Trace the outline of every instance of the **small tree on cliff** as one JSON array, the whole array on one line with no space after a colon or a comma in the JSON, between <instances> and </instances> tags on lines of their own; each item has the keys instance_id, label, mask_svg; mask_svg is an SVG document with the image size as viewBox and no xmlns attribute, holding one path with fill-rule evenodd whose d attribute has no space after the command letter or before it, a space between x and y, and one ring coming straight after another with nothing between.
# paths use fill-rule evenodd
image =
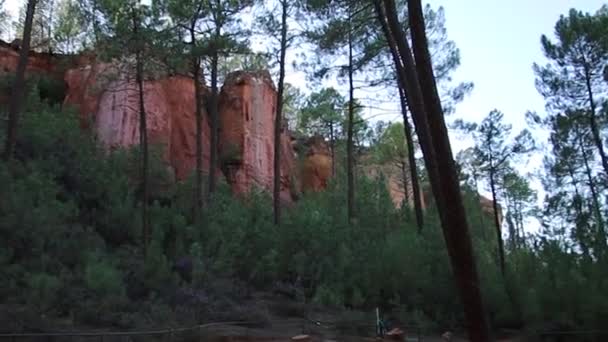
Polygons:
<instances>
[{"instance_id":1,"label":"small tree on cliff","mask_svg":"<svg viewBox=\"0 0 608 342\"><path fill-rule=\"evenodd\" d=\"M302 132L309 135L320 135L329 141L332 164L332 176L335 176L335 158L336 142L342 134L340 127L344 116L343 108L345 107L345 99L333 88L326 88L311 94L308 98L301 111L298 123L298 129Z\"/></svg>"},{"instance_id":2,"label":"small tree on cliff","mask_svg":"<svg viewBox=\"0 0 608 342\"><path fill-rule=\"evenodd\" d=\"M203 11L206 15L200 23L198 30L202 37L201 42L205 42L200 46L209 65L211 90L208 108L211 120L211 131L209 177L207 191L208 201L216 188L216 171L218 165L219 127L219 93L218 80L219 60L221 56L227 56L233 53L247 51L247 39L249 35L249 31L243 28L242 23L238 17L241 12L253 5L254 0L209 0L201 2Z\"/></svg>"},{"instance_id":3,"label":"small tree on cliff","mask_svg":"<svg viewBox=\"0 0 608 342\"><path fill-rule=\"evenodd\" d=\"M8 161L13 155L17 137L18 120L21 111L25 86L25 70L27 65L30 47L31 33L33 20L37 3L37 0L28 0L24 24L23 25L23 33L22 44L14 83L10 99L9 108L9 119L7 127L7 134L4 153L4 159Z\"/></svg>"}]
</instances>

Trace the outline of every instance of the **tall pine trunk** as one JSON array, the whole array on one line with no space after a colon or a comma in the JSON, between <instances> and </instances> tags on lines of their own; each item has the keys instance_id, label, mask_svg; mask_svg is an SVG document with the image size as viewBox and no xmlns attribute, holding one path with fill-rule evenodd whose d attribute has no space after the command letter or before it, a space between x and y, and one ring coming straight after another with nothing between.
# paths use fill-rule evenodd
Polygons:
<instances>
[{"instance_id":1,"label":"tall pine trunk","mask_svg":"<svg viewBox=\"0 0 608 342\"><path fill-rule=\"evenodd\" d=\"M397 163L401 173L402 184L404 193L404 200L406 205L409 204L409 193L408 180L410 177L408 174L407 167L407 163L405 159L405 156L400 156L400 158Z\"/></svg>"},{"instance_id":2,"label":"tall pine trunk","mask_svg":"<svg viewBox=\"0 0 608 342\"><path fill-rule=\"evenodd\" d=\"M497 236L497 245L499 260L499 265L503 278L505 275L505 265L504 242L502 236L502 232L500 219L498 210L497 195L496 185L495 178L495 171L491 169L490 174L490 185L492 196L492 202L494 214L494 220L495 228Z\"/></svg>"},{"instance_id":3,"label":"tall pine trunk","mask_svg":"<svg viewBox=\"0 0 608 342\"><path fill-rule=\"evenodd\" d=\"M398 78L407 96L416 128L438 209L444 235L457 285L464 307L468 326L469 336L473 342L490 340L489 328L482 301L477 270L456 171L434 78L426 38L425 28L420 1L411 0L408 2L411 28L416 58L415 63L404 31L399 21L394 0L384 0L387 24L383 28L394 58L398 58L400 62L396 63L397 68L402 75ZM381 25L384 20L382 8L378 2L375 8L379 10Z\"/></svg>"},{"instance_id":4,"label":"tall pine trunk","mask_svg":"<svg viewBox=\"0 0 608 342\"><path fill-rule=\"evenodd\" d=\"M218 83L218 74L219 54L217 50L212 52L211 67L211 95L210 99L211 129L210 158L209 174L207 194L208 200L209 202L216 188L216 169L218 166L218 153L219 131L219 111L218 104L219 100ZM216 31L216 40L220 35L219 28Z\"/></svg>"},{"instance_id":5,"label":"tall pine trunk","mask_svg":"<svg viewBox=\"0 0 608 342\"><path fill-rule=\"evenodd\" d=\"M597 232L596 239L598 240L600 248L602 249L602 253L606 253L606 235L604 227L604 222L601 208L599 200L599 195L597 190L592 172L592 169L589 160L580 132L577 132L578 141L582 156L585 169L585 174L587 178L588 184L592 197L593 208L592 211L594 212L597 222Z\"/></svg>"},{"instance_id":6,"label":"tall pine trunk","mask_svg":"<svg viewBox=\"0 0 608 342\"><path fill-rule=\"evenodd\" d=\"M355 215L355 210L354 169L354 148L353 144L354 126L354 95L353 72L353 53L351 13L350 15L350 6L349 5L349 10L348 45L348 66L349 88L348 124L347 131L347 209L348 221L352 222Z\"/></svg>"},{"instance_id":7,"label":"tall pine trunk","mask_svg":"<svg viewBox=\"0 0 608 342\"><path fill-rule=\"evenodd\" d=\"M18 121L21 110L25 88L25 73L28 61L30 47L32 26L37 0L29 0L27 5L25 22L23 32L23 36L19 59L14 82L11 93L9 108L9 115L8 120L7 135L5 143L4 160L8 161L13 157L17 137Z\"/></svg>"},{"instance_id":8,"label":"tall pine trunk","mask_svg":"<svg viewBox=\"0 0 608 342\"><path fill-rule=\"evenodd\" d=\"M274 138L274 172L273 195L274 224L280 225L281 215L280 190L281 180L281 134L283 110L284 81L285 77L285 64L287 44L287 20L288 0L281 0L282 11L281 28L280 66L278 86L277 105L275 117Z\"/></svg>"},{"instance_id":9,"label":"tall pine trunk","mask_svg":"<svg viewBox=\"0 0 608 342\"><path fill-rule=\"evenodd\" d=\"M148 139L147 134L147 118L144 101L143 67L142 52L142 38L139 31L139 13L133 12L133 33L136 39L136 82L138 87L139 121L140 146L142 155L141 174L141 184L143 196L142 201L142 228L144 255L147 255L148 246L150 239L151 225L148 211L149 199L148 171L149 167Z\"/></svg>"},{"instance_id":10,"label":"tall pine trunk","mask_svg":"<svg viewBox=\"0 0 608 342\"><path fill-rule=\"evenodd\" d=\"M202 160L202 100L202 92L200 80L200 72L201 68L200 64L200 60L196 54L196 45L195 28L193 24L190 28L191 41L192 45L192 63L195 92L195 106L196 128L196 152L195 199L193 215L194 213L194 222L198 223L201 217L201 208L203 204L203 184L202 175L203 171Z\"/></svg>"},{"instance_id":11,"label":"tall pine trunk","mask_svg":"<svg viewBox=\"0 0 608 342\"><path fill-rule=\"evenodd\" d=\"M330 150L332 166L332 178L336 178L335 148L335 140L334 125L333 121L330 121L329 125L330 131Z\"/></svg>"},{"instance_id":12,"label":"tall pine trunk","mask_svg":"<svg viewBox=\"0 0 608 342\"><path fill-rule=\"evenodd\" d=\"M412 185L413 199L418 232L422 232L424 225L423 213L418 173L415 156L413 136L407 113L407 99L404 90L400 87L399 91L401 106L402 117L404 122L404 131L407 147L409 169Z\"/></svg>"}]
</instances>

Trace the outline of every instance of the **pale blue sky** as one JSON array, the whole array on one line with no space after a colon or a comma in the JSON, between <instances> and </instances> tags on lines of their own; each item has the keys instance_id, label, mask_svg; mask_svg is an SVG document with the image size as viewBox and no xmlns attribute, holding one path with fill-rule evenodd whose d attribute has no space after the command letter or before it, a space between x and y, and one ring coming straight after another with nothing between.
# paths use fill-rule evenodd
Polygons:
<instances>
[{"instance_id":1,"label":"pale blue sky","mask_svg":"<svg viewBox=\"0 0 608 342\"><path fill-rule=\"evenodd\" d=\"M544 111L544 101L535 89L532 63L537 62L542 64L545 60L540 47L540 35L545 34L552 36L555 23L561 14L565 14L573 7L584 11L595 12L606 1L596 0L433 0L424 3L431 3L434 7L443 6L445 10L446 24L449 38L455 41L461 52L461 66L454 75L456 80L469 80L474 82L475 86L473 93L457 108L457 115L468 120L480 120L492 109L497 108L505 114L505 119L512 123L515 131L521 129L525 123L524 115L527 110Z\"/></svg>"}]
</instances>

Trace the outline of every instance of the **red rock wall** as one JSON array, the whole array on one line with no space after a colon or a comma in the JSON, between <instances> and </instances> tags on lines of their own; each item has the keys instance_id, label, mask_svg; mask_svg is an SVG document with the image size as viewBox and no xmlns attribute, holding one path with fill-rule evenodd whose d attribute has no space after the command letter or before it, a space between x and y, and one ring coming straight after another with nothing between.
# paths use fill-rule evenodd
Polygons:
<instances>
[{"instance_id":1,"label":"red rock wall","mask_svg":"<svg viewBox=\"0 0 608 342\"><path fill-rule=\"evenodd\" d=\"M49 74L56 72L58 68L58 58L52 56L52 55L41 53L30 52L26 72L42 73ZM16 71L19 57L19 50L16 50L7 43L0 41L0 73L12 73Z\"/></svg>"},{"instance_id":2,"label":"red rock wall","mask_svg":"<svg viewBox=\"0 0 608 342\"><path fill-rule=\"evenodd\" d=\"M139 145L139 107L137 86L133 79L128 80L118 76L115 69L105 64L93 65L66 71L65 80L69 89L64 103L78 106L83 126L92 128L100 141L109 149ZM182 180L188 177L196 166L196 128L194 86L193 81L186 77L169 77L160 80L146 81L144 85L145 91L144 101L147 114L147 121L149 140L151 144L161 144L164 148L165 158L171 166L177 179ZM207 115L203 112L203 167L207 172L209 163L209 127L206 120Z\"/></svg>"},{"instance_id":3,"label":"red rock wall","mask_svg":"<svg viewBox=\"0 0 608 342\"><path fill-rule=\"evenodd\" d=\"M274 85L268 72L234 72L227 77L221 92L219 105L220 109L220 161L222 169L235 192L240 193L245 193L255 187L269 190L273 189L274 127L276 100L277 95ZM289 202L293 199L294 185L292 181L295 161L290 137L284 132L281 141L282 156L281 161L281 197L283 201Z\"/></svg>"}]
</instances>

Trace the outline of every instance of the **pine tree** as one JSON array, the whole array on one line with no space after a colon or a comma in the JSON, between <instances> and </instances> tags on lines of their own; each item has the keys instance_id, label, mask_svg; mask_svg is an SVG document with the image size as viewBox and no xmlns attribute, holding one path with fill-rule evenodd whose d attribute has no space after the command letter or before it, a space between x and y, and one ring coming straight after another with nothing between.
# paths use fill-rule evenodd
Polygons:
<instances>
[{"instance_id":1,"label":"pine tree","mask_svg":"<svg viewBox=\"0 0 608 342\"><path fill-rule=\"evenodd\" d=\"M55 0L38 0L36 5L37 9L32 22L30 49L37 51L52 52L54 47L53 34L53 25L55 13ZM18 35L24 31L24 25L27 14L27 3L25 3L21 9L19 15L19 20L14 23L14 28Z\"/></svg>"},{"instance_id":2,"label":"pine tree","mask_svg":"<svg viewBox=\"0 0 608 342\"><path fill-rule=\"evenodd\" d=\"M59 0L56 11L56 18L52 25L52 39L57 52L66 54L70 53L74 53L85 47L90 43L87 36L88 30L86 19L81 7L75 0Z\"/></svg>"},{"instance_id":3,"label":"pine tree","mask_svg":"<svg viewBox=\"0 0 608 342\"><path fill-rule=\"evenodd\" d=\"M281 133L283 129L284 106L285 94L285 79L286 57L287 50L294 41L295 36L289 32L288 20L300 6L299 1L279 0L276 8L266 13L258 19L262 24L266 32L271 36L275 36L279 37L277 52L279 70L277 90L277 97L274 128L273 179L273 209L274 223L279 226L281 217L280 189L281 181ZM276 20L274 12L279 12L280 21Z\"/></svg>"},{"instance_id":4,"label":"pine tree","mask_svg":"<svg viewBox=\"0 0 608 342\"><path fill-rule=\"evenodd\" d=\"M218 83L220 56L227 56L233 53L247 51L246 40L249 35L249 31L243 28L239 19L239 14L254 4L254 0L218 0L212 1L206 0L203 11L209 15L202 21L200 31L203 35L205 44L204 49L210 72L210 79L211 91L209 97L209 107L211 133L209 174L207 190L207 201L209 201L216 188L217 177L216 172L218 165L219 129L219 88Z\"/></svg>"},{"instance_id":5,"label":"pine tree","mask_svg":"<svg viewBox=\"0 0 608 342\"><path fill-rule=\"evenodd\" d=\"M306 32L307 39L319 47L317 54L317 61L313 75L322 77L327 76L332 70L337 70L339 76L347 78L348 82L348 98L346 138L347 212L347 216L350 223L355 219L355 159L354 146L356 110L354 78L355 74L360 71L363 62L360 57L362 49L371 34L366 25L370 18L372 6L368 1L307 1L307 9L321 22ZM346 56L346 63L339 65L335 65L337 56Z\"/></svg>"},{"instance_id":6,"label":"pine tree","mask_svg":"<svg viewBox=\"0 0 608 342\"><path fill-rule=\"evenodd\" d=\"M341 124L344 120L344 111L346 100L333 88L326 88L311 94L301 109L301 114L298 124L299 130L305 134L310 135L322 135L329 143L332 162L332 176L336 175L335 167L336 163L336 143L343 133L341 128Z\"/></svg>"},{"instance_id":7,"label":"pine tree","mask_svg":"<svg viewBox=\"0 0 608 342\"><path fill-rule=\"evenodd\" d=\"M164 48L162 43L167 41L160 9L155 4L151 7L143 5L139 0L120 1L116 0L108 0L98 3L98 15L104 15L102 21L106 25L100 28L99 44L98 49L101 58L117 63L118 73L117 77L128 79L134 76L137 93L137 110L139 117L139 143L141 151L140 188L142 196L141 203L142 241L144 255L147 254L152 231L152 224L149 211L150 191L150 165L147 116L145 104L145 81L154 75L163 74L165 67L159 62L163 57Z\"/></svg>"},{"instance_id":8,"label":"pine tree","mask_svg":"<svg viewBox=\"0 0 608 342\"><path fill-rule=\"evenodd\" d=\"M362 56L359 62L370 81L371 85L393 88L397 88L402 119L405 124L403 128L408 146L415 147L408 150L409 170L411 177L414 196L414 207L419 231L422 231L424 224L418 169L415 156L416 151L414 133L411 128L407 97L397 85L397 73L394 68L394 61L385 38L382 33L382 29L376 20L372 20L367 24L370 31L379 33L370 37L365 43ZM435 10L428 4L424 9L424 15L426 22L426 32L429 38L429 48L433 56L432 60L445 114L453 112L455 105L462 100L473 88L473 84L469 82L464 82L453 85L451 75L460 65L460 53L454 42L448 39L445 23L445 15L442 7ZM396 3L398 13L404 13L407 17L407 2L400 1ZM403 18L407 25L407 19Z\"/></svg>"},{"instance_id":9,"label":"pine tree","mask_svg":"<svg viewBox=\"0 0 608 342\"><path fill-rule=\"evenodd\" d=\"M504 197L506 204L506 213L505 218L509 229L510 245L511 249L521 248L525 248L525 219L535 215L536 213L536 202L537 198L536 193L531 187L527 178L522 176L512 168L504 174L501 181L504 193Z\"/></svg>"},{"instance_id":10,"label":"pine tree","mask_svg":"<svg viewBox=\"0 0 608 342\"><path fill-rule=\"evenodd\" d=\"M603 179L608 181L608 156L606 151L604 134L605 130L606 114L601 114L608 92L608 84L604 81L605 62L608 58L608 46L605 42L605 38L608 33L608 14L600 11L595 15L585 14L580 11L572 9L567 16L561 16L555 26L556 42L552 41L545 35L541 36L541 41L544 53L550 61L546 66L534 65L534 70L537 77L537 88L547 101L547 107L551 114L582 111L602 166L604 172Z\"/></svg>"},{"instance_id":11,"label":"pine tree","mask_svg":"<svg viewBox=\"0 0 608 342\"><path fill-rule=\"evenodd\" d=\"M534 144L529 131L525 130L518 134L514 141L509 141L512 128L511 125L503 123L504 114L497 110L493 110L482 121L479 125L473 124L460 124L472 134L475 141L474 153L476 160L475 162L488 183L492 196L494 222L497 238L497 244L500 268L503 275L505 274L505 262L504 243L502 237L502 219L500 218L499 201L499 192L505 186L502 182L505 176L511 172L511 164L517 158L532 151Z\"/></svg>"},{"instance_id":12,"label":"pine tree","mask_svg":"<svg viewBox=\"0 0 608 342\"><path fill-rule=\"evenodd\" d=\"M169 0L167 6L169 14L178 27L178 37L182 36L181 32L184 31L184 38L188 40L190 60L190 72L194 83L195 95L196 139L196 158L193 215L195 223L199 221L201 217L201 209L203 205L203 167L202 162L203 150L202 141L203 119L203 96L202 81L203 77L201 68L202 60L205 56L207 52L202 49L200 40L199 25L209 14L205 10L208 3L204 0L176 1Z\"/></svg>"}]
</instances>

